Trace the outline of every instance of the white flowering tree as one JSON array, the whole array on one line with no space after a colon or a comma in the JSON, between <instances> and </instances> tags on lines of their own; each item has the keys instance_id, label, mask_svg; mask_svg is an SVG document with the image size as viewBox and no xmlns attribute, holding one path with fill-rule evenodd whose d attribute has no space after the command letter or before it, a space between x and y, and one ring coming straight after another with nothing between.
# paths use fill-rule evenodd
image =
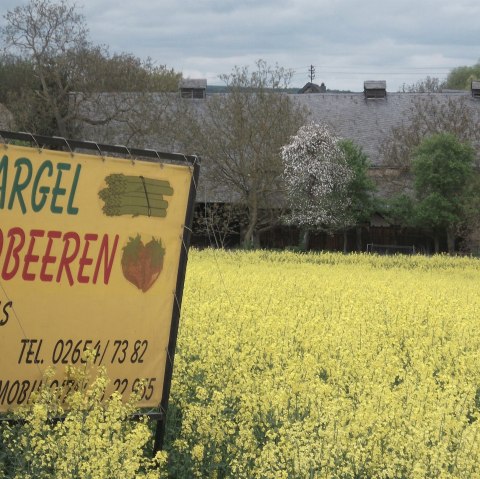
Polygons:
<instances>
[{"instance_id":1,"label":"white flowering tree","mask_svg":"<svg viewBox=\"0 0 480 479\"><path fill-rule=\"evenodd\" d=\"M282 148L282 156L284 167L284 178L290 212L287 218L288 222L299 226L303 233L302 243L305 249L308 245L308 235L310 231L315 230L332 231L344 228L353 222L349 211L351 200L348 194L348 186L352 178L352 172L349 166L344 152L339 145L339 139L330 133L325 125L311 124L300 128L295 136L291 137L291 142Z\"/></svg>"}]
</instances>

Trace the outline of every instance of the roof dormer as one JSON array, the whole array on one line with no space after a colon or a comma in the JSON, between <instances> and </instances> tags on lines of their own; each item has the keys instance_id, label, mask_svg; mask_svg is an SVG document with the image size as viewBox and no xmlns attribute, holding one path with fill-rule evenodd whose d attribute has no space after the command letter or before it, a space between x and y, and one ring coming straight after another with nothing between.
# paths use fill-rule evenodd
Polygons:
<instances>
[{"instance_id":1,"label":"roof dormer","mask_svg":"<svg viewBox=\"0 0 480 479\"><path fill-rule=\"evenodd\" d=\"M474 80L471 83L471 89L472 97L480 99L480 81Z\"/></svg>"},{"instance_id":2,"label":"roof dormer","mask_svg":"<svg viewBox=\"0 0 480 479\"><path fill-rule=\"evenodd\" d=\"M206 95L207 81L206 79L191 79L181 79L179 86L180 94L182 98L205 99Z\"/></svg>"},{"instance_id":3,"label":"roof dormer","mask_svg":"<svg viewBox=\"0 0 480 479\"><path fill-rule=\"evenodd\" d=\"M386 98L386 81L383 80L379 81L370 80L364 82L364 91L365 99L382 99Z\"/></svg>"}]
</instances>

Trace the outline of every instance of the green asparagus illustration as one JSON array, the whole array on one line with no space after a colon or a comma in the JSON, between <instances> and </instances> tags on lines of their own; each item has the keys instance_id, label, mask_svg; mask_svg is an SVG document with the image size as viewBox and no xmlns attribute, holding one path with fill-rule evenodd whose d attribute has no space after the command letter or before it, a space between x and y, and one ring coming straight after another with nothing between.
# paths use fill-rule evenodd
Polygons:
<instances>
[{"instance_id":1,"label":"green asparagus illustration","mask_svg":"<svg viewBox=\"0 0 480 479\"><path fill-rule=\"evenodd\" d=\"M103 212L108 216L120 216L120 215L165 217L168 206L168 201L164 199L164 196L173 196L173 189L167 180L158 180L141 176L127 176L123 174L111 174L105 178L107 187L99 191L99 197L104 201Z\"/></svg>"}]
</instances>

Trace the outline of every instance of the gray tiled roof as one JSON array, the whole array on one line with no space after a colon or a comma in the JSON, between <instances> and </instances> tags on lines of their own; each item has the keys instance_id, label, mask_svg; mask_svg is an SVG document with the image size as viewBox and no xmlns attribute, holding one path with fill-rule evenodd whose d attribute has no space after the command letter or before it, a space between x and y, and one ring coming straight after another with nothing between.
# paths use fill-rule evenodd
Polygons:
<instances>
[{"instance_id":1,"label":"gray tiled roof","mask_svg":"<svg viewBox=\"0 0 480 479\"><path fill-rule=\"evenodd\" d=\"M386 90L386 81L384 80L368 80L364 82L364 89L381 89Z\"/></svg>"},{"instance_id":2,"label":"gray tiled roof","mask_svg":"<svg viewBox=\"0 0 480 479\"><path fill-rule=\"evenodd\" d=\"M386 98L366 100L363 93L344 93L334 94L330 93L311 95L292 95L292 99L296 102L307 107L311 113L311 121L328 124L333 133L340 137L352 140L360 146L369 157L373 166L380 166L384 162L379 153L379 147L392 128L398 126L407 121L416 100L432 95L440 102L446 102L452 98L463 98L468 100L467 105L476 110L480 116L480 101L471 97L470 92L461 92L428 94L414 93L389 93Z\"/></svg>"},{"instance_id":3,"label":"gray tiled roof","mask_svg":"<svg viewBox=\"0 0 480 479\"><path fill-rule=\"evenodd\" d=\"M290 94L292 101L307 108L310 113L310 121L327 124L335 135L341 138L350 139L360 146L368 156L371 164L375 167L371 172L383 195L404 190L409 187L410 179L400 172L386 166L386 162L380 153L380 146L393 127L397 127L407 121L416 101L433 95L438 102L445 103L457 99L473 110L480 119L480 99L474 99L469 91L451 91L444 93L388 93L387 98L366 100L363 93L319 93L312 95ZM203 158L202 171L199 188L199 201L232 201L232 191L224 185L215 184L209 177L208 171L210 166L207 158ZM101 131L104 136L110 131L114 143L126 144L126 133L121 123L114 122L108 126L84 127L84 137L97 142ZM145 139L145 144L136 146L171 151L172 147L157 135ZM201 115L212 96L207 95L206 101L188 103L196 114ZM152 94L149 100L160 103L165 100L165 96ZM105 101L111 94L98 95ZM90 114L96 115L92 107ZM115 98L120 97L116 93Z\"/></svg>"},{"instance_id":4,"label":"gray tiled roof","mask_svg":"<svg viewBox=\"0 0 480 479\"><path fill-rule=\"evenodd\" d=\"M416 101L432 96L439 102L447 103L451 99L458 99L464 101L467 106L474 109L480 119L480 99L473 99L469 91L428 94L424 93L388 93L387 98L366 100L363 93L319 93L312 95L293 94L289 95L294 102L307 108L310 113L310 121L327 124L335 135L339 137L352 140L360 146L369 157L373 166L381 166L384 162L379 153L380 145L393 127L397 127L407 121ZM113 98L120 99L115 102L122 103L126 101L121 94L100 94L98 102L89 105L89 114L96 118L96 104L111 103ZM109 128L115 131L115 143L126 143L122 125L114 122ZM204 110L207 102L212 99L212 95L207 95L206 101L189 103L190 107L200 116ZM105 134L107 127L89 127L85 125L84 130L85 136L90 137L94 135ZM151 148L166 149L169 145L163 144L162 139L157 137L151 137L151 144L139 145ZM158 102L160 109L166 96L152 94L149 100L153 102Z\"/></svg>"},{"instance_id":5,"label":"gray tiled roof","mask_svg":"<svg viewBox=\"0 0 480 479\"><path fill-rule=\"evenodd\" d=\"M207 80L205 79L190 79L186 78L188 79L182 79L179 84L179 88L198 89L206 89L207 87Z\"/></svg>"}]
</instances>

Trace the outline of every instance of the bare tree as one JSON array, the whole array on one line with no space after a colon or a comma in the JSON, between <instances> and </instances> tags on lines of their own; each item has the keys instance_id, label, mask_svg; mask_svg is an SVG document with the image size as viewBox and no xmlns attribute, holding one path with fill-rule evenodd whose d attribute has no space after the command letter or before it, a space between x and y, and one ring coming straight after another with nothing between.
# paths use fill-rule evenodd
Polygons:
<instances>
[{"instance_id":1,"label":"bare tree","mask_svg":"<svg viewBox=\"0 0 480 479\"><path fill-rule=\"evenodd\" d=\"M68 136L67 122L68 110L68 97L73 79L72 73L75 69L74 60L80 52L88 47L87 30L83 16L76 12L74 5L70 5L64 0L55 4L48 0L32 0L27 4L16 8L5 15L6 24L2 31L6 46L22 57L31 61L39 86L35 94L51 113L55 121L59 133L63 136Z\"/></svg>"},{"instance_id":2,"label":"bare tree","mask_svg":"<svg viewBox=\"0 0 480 479\"><path fill-rule=\"evenodd\" d=\"M245 211L238 204L230 203L213 203L207 204L205 203L202 208L197 209L194 216L193 225L193 229L194 233L208 237L211 245L222 249L228 246L230 239L238 235L240 225L244 224L245 218Z\"/></svg>"},{"instance_id":3,"label":"bare tree","mask_svg":"<svg viewBox=\"0 0 480 479\"><path fill-rule=\"evenodd\" d=\"M424 80L417 81L416 83L410 84L403 84L400 91L406 93L438 93L442 91L442 89L446 87L446 82L439 79L440 78L427 76Z\"/></svg>"},{"instance_id":4,"label":"bare tree","mask_svg":"<svg viewBox=\"0 0 480 479\"><path fill-rule=\"evenodd\" d=\"M147 92L176 90L180 75L162 65L157 67L149 60L143 61L130 54L110 55L106 47L94 46L88 41L88 31L84 18L68 0L31 0L28 4L17 7L4 16L6 22L1 32L7 51L17 59L17 67L27 67L27 72L31 78L23 82L9 94L6 103L15 114L18 128L33 132L67 137L76 135L82 125L107 125L111 122L118 121L134 126L132 119L137 119L137 113L151 117L153 112L145 113L154 106L141 95ZM130 128L128 135L135 136L139 125L146 129L148 122L135 122L135 128ZM105 95L105 92L142 92L136 95Z\"/></svg>"},{"instance_id":5,"label":"bare tree","mask_svg":"<svg viewBox=\"0 0 480 479\"><path fill-rule=\"evenodd\" d=\"M221 184L239 198L239 202L245 206L247 214L247 221L242 233L242 242L244 246L258 246L260 233L279 223L280 217L278 210L282 205L281 195L282 189L282 164L280 156L280 149L304 121L306 112L293 104L287 94L283 93L292 77L292 72L278 66L270 67L265 61L259 60L254 71L250 72L247 67L236 67L231 74L220 77L227 85L229 92L225 95L213 95L200 108L193 104L188 126L181 130L187 135L184 141L204 158L204 175L208 175L212 184Z\"/></svg>"},{"instance_id":6,"label":"bare tree","mask_svg":"<svg viewBox=\"0 0 480 479\"><path fill-rule=\"evenodd\" d=\"M478 108L472 108L470 99L464 96L451 96L446 98L442 95L431 94L414 97L411 110L400 126L393 127L380 146L380 153L384 159L384 164L399 167L409 171L411 164L412 153L420 144L425 137L438 133L452 133L462 142L468 141L475 145L480 141L480 131L477 126L480 120Z\"/></svg>"}]
</instances>

